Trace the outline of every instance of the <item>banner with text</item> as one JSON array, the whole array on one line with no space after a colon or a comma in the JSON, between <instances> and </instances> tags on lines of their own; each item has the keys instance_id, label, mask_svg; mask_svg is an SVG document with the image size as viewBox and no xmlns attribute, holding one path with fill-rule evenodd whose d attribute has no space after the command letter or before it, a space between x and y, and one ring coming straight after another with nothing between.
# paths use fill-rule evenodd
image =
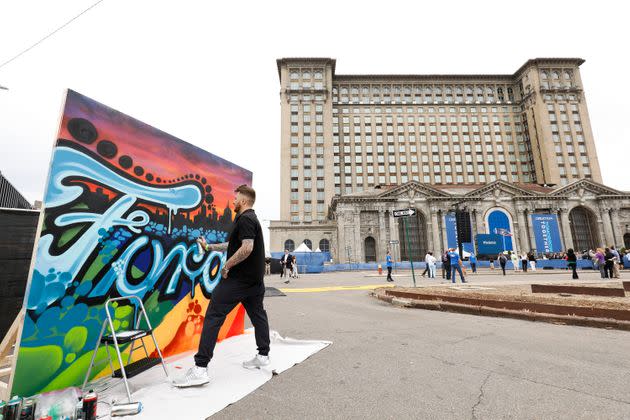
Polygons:
<instances>
[{"instance_id":1,"label":"banner with text","mask_svg":"<svg viewBox=\"0 0 630 420\"><path fill-rule=\"evenodd\" d=\"M537 251L542 253L551 252L559 252L563 250L558 224L557 214L532 214L531 217Z\"/></svg>"}]
</instances>

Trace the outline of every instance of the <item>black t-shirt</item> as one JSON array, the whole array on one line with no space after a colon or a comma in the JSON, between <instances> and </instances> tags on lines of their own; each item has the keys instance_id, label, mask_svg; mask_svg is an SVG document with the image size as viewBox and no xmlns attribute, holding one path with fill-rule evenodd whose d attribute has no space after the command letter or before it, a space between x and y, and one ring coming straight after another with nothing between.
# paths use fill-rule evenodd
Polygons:
<instances>
[{"instance_id":1,"label":"black t-shirt","mask_svg":"<svg viewBox=\"0 0 630 420\"><path fill-rule=\"evenodd\" d=\"M230 269L228 273L228 280L232 279L249 284L263 283L265 269L265 255L263 234L261 226L253 209L248 209L236 217L233 228L229 239L227 253L227 260L241 247L243 240L250 239L254 239L254 246L252 252L247 258Z\"/></svg>"}]
</instances>

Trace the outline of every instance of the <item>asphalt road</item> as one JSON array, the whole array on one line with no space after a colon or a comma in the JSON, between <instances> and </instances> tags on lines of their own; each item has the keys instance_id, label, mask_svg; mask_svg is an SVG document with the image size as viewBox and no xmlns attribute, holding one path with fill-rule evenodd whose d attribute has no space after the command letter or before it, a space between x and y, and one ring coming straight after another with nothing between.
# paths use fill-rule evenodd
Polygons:
<instances>
[{"instance_id":1,"label":"asphalt road","mask_svg":"<svg viewBox=\"0 0 630 420\"><path fill-rule=\"evenodd\" d=\"M214 415L212 419L280 418L285 419L319 418L526 419L630 419L630 389L629 332L578 327L394 307L371 298L366 290L336 290L332 291L307 291L265 299L272 327L283 335L295 338L332 340L333 344L300 364L279 375L243 399ZM382 277L368 277L366 273L337 273L303 276L285 287L275 275L267 280L268 286L288 289L385 284ZM474 283L490 283L500 281L567 281L571 275L565 272L512 275L505 279L488 272L470 279ZM411 284L411 277L396 277L396 284ZM598 273L586 273L583 279L598 280ZM425 279L420 279L420 284L431 284Z\"/></svg>"}]
</instances>

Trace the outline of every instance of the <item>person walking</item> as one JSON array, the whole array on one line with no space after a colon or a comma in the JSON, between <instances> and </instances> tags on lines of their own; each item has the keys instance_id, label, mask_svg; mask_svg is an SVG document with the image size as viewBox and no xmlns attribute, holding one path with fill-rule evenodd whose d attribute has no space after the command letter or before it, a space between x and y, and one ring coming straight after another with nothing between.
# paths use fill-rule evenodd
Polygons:
<instances>
[{"instance_id":1,"label":"person walking","mask_svg":"<svg viewBox=\"0 0 630 420\"><path fill-rule=\"evenodd\" d=\"M242 363L243 367L249 369L260 368L269 365L270 342L268 317L263 304L265 291L264 278L264 264L265 256L263 232L253 208L256 197L255 190L247 185L241 185L235 191L233 206L236 216L228 243L208 245L203 237L198 240L206 251L227 251L227 259L221 270L221 279L212 292L212 297L205 316L197 354L194 356L195 366L188 370L183 377L175 380L173 384L178 387L187 387L204 385L210 381L207 367L212 358L219 332L227 315L241 302L254 327L258 352L254 358Z\"/></svg>"},{"instance_id":2,"label":"person walking","mask_svg":"<svg viewBox=\"0 0 630 420\"><path fill-rule=\"evenodd\" d=\"M289 255L289 256L286 261L285 268L286 266L286 274L285 272L286 279L284 283L286 284L290 283L290 278L293 277L293 255Z\"/></svg>"},{"instance_id":3,"label":"person walking","mask_svg":"<svg viewBox=\"0 0 630 420\"><path fill-rule=\"evenodd\" d=\"M445 250L441 256L442 268L442 278L446 278L446 280L450 280L451 278L451 270L450 259L448 254L448 250L449 249Z\"/></svg>"},{"instance_id":4,"label":"person walking","mask_svg":"<svg viewBox=\"0 0 630 420\"><path fill-rule=\"evenodd\" d=\"M577 257L573 249L571 248L567 250L566 258L568 267L572 270L572 277L573 279L577 279L579 278L576 270L577 268Z\"/></svg>"},{"instance_id":5,"label":"person walking","mask_svg":"<svg viewBox=\"0 0 630 420\"><path fill-rule=\"evenodd\" d=\"M505 276L506 274L506 269L505 271L507 260L506 254L502 253L498 255L497 259L499 263L502 270L503 275Z\"/></svg>"},{"instance_id":6,"label":"person walking","mask_svg":"<svg viewBox=\"0 0 630 420\"><path fill-rule=\"evenodd\" d=\"M429 278L431 278L435 279L436 277L436 264L437 260L433 255L432 251L429 251L425 257L425 261L429 270Z\"/></svg>"},{"instance_id":7,"label":"person walking","mask_svg":"<svg viewBox=\"0 0 630 420\"><path fill-rule=\"evenodd\" d=\"M476 273L477 258L475 254L472 252L471 251L469 258L469 260L471 268L472 273Z\"/></svg>"},{"instance_id":8,"label":"person walking","mask_svg":"<svg viewBox=\"0 0 630 420\"><path fill-rule=\"evenodd\" d=\"M427 251L427 252L425 255L424 262L425 260L425 269L422 273L421 276L424 277L425 275L425 274L429 273L429 269L428 258L432 253L431 251ZM430 276L429 277L430 279Z\"/></svg>"},{"instance_id":9,"label":"person walking","mask_svg":"<svg viewBox=\"0 0 630 420\"><path fill-rule=\"evenodd\" d=\"M299 278L298 277L298 271L297 256L293 254L291 263L292 271L292 277L295 279Z\"/></svg>"},{"instance_id":10,"label":"person walking","mask_svg":"<svg viewBox=\"0 0 630 420\"><path fill-rule=\"evenodd\" d=\"M280 260L281 266L280 279L284 276L286 277L287 275L287 265L292 256L289 254L289 250L285 248L285 252L284 254Z\"/></svg>"},{"instance_id":11,"label":"person walking","mask_svg":"<svg viewBox=\"0 0 630 420\"><path fill-rule=\"evenodd\" d=\"M389 250L387 251L386 260L387 276L387 280L388 282L392 282L394 281L391 274L392 272L392 266L393 262L391 254Z\"/></svg>"},{"instance_id":12,"label":"person walking","mask_svg":"<svg viewBox=\"0 0 630 420\"><path fill-rule=\"evenodd\" d=\"M516 272L520 271L519 268L519 258L516 252L511 252L510 250L509 254L511 261L512 262L514 271Z\"/></svg>"},{"instance_id":13,"label":"person walking","mask_svg":"<svg viewBox=\"0 0 630 420\"><path fill-rule=\"evenodd\" d=\"M528 270L528 259L526 253L523 252L521 256L521 268L523 272L527 272Z\"/></svg>"},{"instance_id":14,"label":"person walking","mask_svg":"<svg viewBox=\"0 0 630 420\"><path fill-rule=\"evenodd\" d=\"M594 256L594 260L596 264L598 269L599 269L601 278L608 278L607 273L605 267L605 259L606 261L604 249L600 248L597 248L595 253Z\"/></svg>"},{"instance_id":15,"label":"person walking","mask_svg":"<svg viewBox=\"0 0 630 420\"><path fill-rule=\"evenodd\" d=\"M613 277L617 279L621 278L620 277L620 269L619 264L621 260L619 252L616 250L614 246L610 246L610 250L614 257L613 260Z\"/></svg>"},{"instance_id":16,"label":"person walking","mask_svg":"<svg viewBox=\"0 0 630 420\"><path fill-rule=\"evenodd\" d=\"M461 264L461 259L458 253L456 253L454 248L450 248L448 254L451 270L451 277L452 283L456 283L456 272L459 272L461 283L467 283L463 274Z\"/></svg>"},{"instance_id":17,"label":"person walking","mask_svg":"<svg viewBox=\"0 0 630 420\"><path fill-rule=\"evenodd\" d=\"M529 265L532 271L536 271L536 258L533 252L529 251L531 252L528 255Z\"/></svg>"},{"instance_id":18,"label":"person walking","mask_svg":"<svg viewBox=\"0 0 630 420\"><path fill-rule=\"evenodd\" d=\"M607 278L611 279L613 278L614 256L614 255L609 248L605 248L604 252L605 260L605 269L607 276Z\"/></svg>"}]
</instances>

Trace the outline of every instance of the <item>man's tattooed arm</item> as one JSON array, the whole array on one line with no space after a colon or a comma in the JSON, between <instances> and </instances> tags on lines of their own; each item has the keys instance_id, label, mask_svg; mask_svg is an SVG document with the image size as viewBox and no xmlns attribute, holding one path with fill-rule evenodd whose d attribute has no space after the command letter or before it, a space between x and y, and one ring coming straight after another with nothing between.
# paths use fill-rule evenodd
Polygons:
<instances>
[{"instance_id":1,"label":"man's tattooed arm","mask_svg":"<svg viewBox=\"0 0 630 420\"><path fill-rule=\"evenodd\" d=\"M225 267L228 271L230 269L244 260L250 255L253 249L254 245L254 239L246 239L243 240L240 248L234 253L230 259L226 262Z\"/></svg>"},{"instance_id":2,"label":"man's tattooed arm","mask_svg":"<svg viewBox=\"0 0 630 420\"><path fill-rule=\"evenodd\" d=\"M222 243L220 243L208 245L206 250L209 251L225 252L226 251L228 247L228 243L226 242Z\"/></svg>"}]
</instances>

